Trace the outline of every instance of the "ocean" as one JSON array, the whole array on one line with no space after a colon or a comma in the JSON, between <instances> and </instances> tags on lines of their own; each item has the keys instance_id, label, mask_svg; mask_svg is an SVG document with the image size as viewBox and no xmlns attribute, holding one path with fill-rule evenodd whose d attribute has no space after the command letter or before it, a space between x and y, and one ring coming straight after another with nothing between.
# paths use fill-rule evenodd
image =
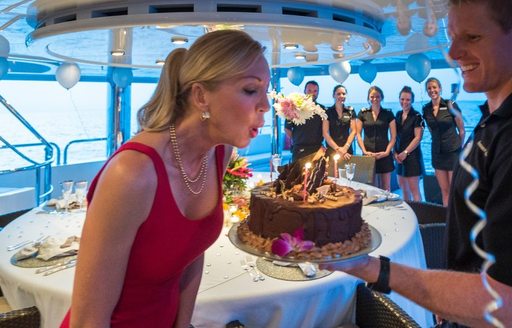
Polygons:
<instances>
[{"instance_id":1,"label":"ocean","mask_svg":"<svg viewBox=\"0 0 512 328\"><path fill-rule=\"evenodd\" d=\"M106 136L106 115L105 110L106 88L95 91L94 97L84 97L78 92L61 91L64 105L59 105L55 100L51 106L49 102L42 101L35 106L23 103L23 97L15 97L16 104L12 104L20 113L41 135L45 139L60 149L60 161L62 165L65 147L73 140L80 139L102 138ZM0 136L12 144L26 144L39 142L38 138L33 136L0 105ZM78 143L70 145L67 153L68 163L75 163L106 158L106 144L103 140L94 142ZM457 101L462 111L468 137L481 116L478 107L484 100L479 101ZM0 149L0 171L30 165L30 163L8 149ZM430 149L431 136L426 128L421 144L426 171L432 171ZM137 129L135 117L136 110L146 101L153 89L149 86L140 97L132 97L132 133ZM40 147L21 147L21 151L33 160L40 162L44 160L44 151ZM400 110L399 102L383 102L383 107L392 109L394 113ZM266 118L266 125L260 133L270 133L272 120L270 111ZM349 102L358 111L362 108L368 106L367 102ZM416 102L415 106L416 110L421 111L422 104ZM361 153L358 148L355 153ZM10 102L14 100L5 98Z\"/></svg>"}]
</instances>

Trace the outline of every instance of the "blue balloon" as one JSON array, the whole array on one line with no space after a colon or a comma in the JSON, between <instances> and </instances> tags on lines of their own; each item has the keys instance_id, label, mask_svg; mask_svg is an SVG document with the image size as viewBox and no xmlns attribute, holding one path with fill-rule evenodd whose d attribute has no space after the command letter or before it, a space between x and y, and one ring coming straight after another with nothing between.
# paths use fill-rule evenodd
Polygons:
<instances>
[{"instance_id":1,"label":"blue balloon","mask_svg":"<svg viewBox=\"0 0 512 328\"><path fill-rule=\"evenodd\" d=\"M290 82L295 85L298 86L303 82L304 78L304 71L302 68L298 67L290 67L287 72L287 76Z\"/></svg>"},{"instance_id":2,"label":"blue balloon","mask_svg":"<svg viewBox=\"0 0 512 328\"><path fill-rule=\"evenodd\" d=\"M330 64L328 68L330 76L339 83L343 83L348 77L350 74L351 70L351 66L349 62L347 61L343 61L345 62L336 62L332 64Z\"/></svg>"},{"instance_id":3,"label":"blue balloon","mask_svg":"<svg viewBox=\"0 0 512 328\"><path fill-rule=\"evenodd\" d=\"M419 54L414 54L408 57L405 66L407 72L410 77L417 82L421 82L429 75L431 68L431 63L428 57L421 53Z\"/></svg>"},{"instance_id":4,"label":"blue balloon","mask_svg":"<svg viewBox=\"0 0 512 328\"><path fill-rule=\"evenodd\" d=\"M371 84L374 80L377 74L377 68L375 65L368 62L364 62L359 68L359 74L361 78L362 79L367 82Z\"/></svg>"},{"instance_id":5,"label":"blue balloon","mask_svg":"<svg viewBox=\"0 0 512 328\"><path fill-rule=\"evenodd\" d=\"M2 79L7 73L9 68L9 64L7 60L7 58L1 57L0 58L0 79Z\"/></svg>"},{"instance_id":6,"label":"blue balloon","mask_svg":"<svg viewBox=\"0 0 512 328\"><path fill-rule=\"evenodd\" d=\"M122 88L124 88L131 84L133 77L132 69L131 68L119 67L114 67L112 73L112 78L117 87Z\"/></svg>"}]
</instances>

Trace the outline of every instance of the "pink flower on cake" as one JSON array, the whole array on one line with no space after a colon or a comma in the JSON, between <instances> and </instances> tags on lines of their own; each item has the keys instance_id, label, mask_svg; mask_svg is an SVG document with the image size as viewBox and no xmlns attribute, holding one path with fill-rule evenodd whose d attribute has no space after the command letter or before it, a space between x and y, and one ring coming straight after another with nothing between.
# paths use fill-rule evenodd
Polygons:
<instances>
[{"instance_id":1,"label":"pink flower on cake","mask_svg":"<svg viewBox=\"0 0 512 328\"><path fill-rule=\"evenodd\" d=\"M299 228L293 232L293 236L288 233L281 233L279 238L278 238L273 241L271 249L273 253L279 256L285 256L292 251L300 252L309 250L314 247L314 242L305 240L303 240L304 236L304 228Z\"/></svg>"},{"instance_id":2,"label":"pink flower on cake","mask_svg":"<svg viewBox=\"0 0 512 328\"><path fill-rule=\"evenodd\" d=\"M315 115L319 115L324 120L328 118L324 110L312 100L311 96L299 93L292 93L285 97L282 93L278 93L275 91L269 92L269 97L274 100L274 107L278 115L298 125L304 124L306 120L310 119Z\"/></svg>"}]
</instances>

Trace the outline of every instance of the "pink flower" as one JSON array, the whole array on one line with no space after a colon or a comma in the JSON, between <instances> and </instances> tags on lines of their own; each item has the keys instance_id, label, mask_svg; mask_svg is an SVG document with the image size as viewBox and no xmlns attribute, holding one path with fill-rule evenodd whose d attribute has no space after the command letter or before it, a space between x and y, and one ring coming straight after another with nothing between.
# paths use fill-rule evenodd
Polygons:
<instances>
[{"instance_id":1,"label":"pink flower","mask_svg":"<svg viewBox=\"0 0 512 328\"><path fill-rule=\"evenodd\" d=\"M280 237L274 240L271 247L272 253L273 253L279 256L285 256L292 251L300 252L309 250L314 247L314 242L308 241L303 240L304 234L304 228L298 228L292 235L285 233L280 234Z\"/></svg>"}]
</instances>

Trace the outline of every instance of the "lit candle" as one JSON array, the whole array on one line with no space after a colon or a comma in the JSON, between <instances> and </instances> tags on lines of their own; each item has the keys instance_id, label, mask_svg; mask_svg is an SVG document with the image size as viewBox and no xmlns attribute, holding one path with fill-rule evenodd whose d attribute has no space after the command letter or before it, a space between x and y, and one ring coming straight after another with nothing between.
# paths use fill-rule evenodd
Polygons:
<instances>
[{"instance_id":1,"label":"lit candle","mask_svg":"<svg viewBox=\"0 0 512 328\"><path fill-rule=\"evenodd\" d=\"M333 156L334 164L334 177L337 178L338 178L338 161L340 157L341 156L337 153Z\"/></svg>"},{"instance_id":2,"label":"lit candle","mask_svg":"<svg viewBox=\"0 0 512 328\"><path fill-rule=\"evenodd\" d=\"M303 201L306 202L306 197L307 193L306 188L307 190L308 175L309 169L310 169L312 164L309 162L307 162L304 167L305 167L304 181L303 194Z\"/></svg>"}]
</instances>

